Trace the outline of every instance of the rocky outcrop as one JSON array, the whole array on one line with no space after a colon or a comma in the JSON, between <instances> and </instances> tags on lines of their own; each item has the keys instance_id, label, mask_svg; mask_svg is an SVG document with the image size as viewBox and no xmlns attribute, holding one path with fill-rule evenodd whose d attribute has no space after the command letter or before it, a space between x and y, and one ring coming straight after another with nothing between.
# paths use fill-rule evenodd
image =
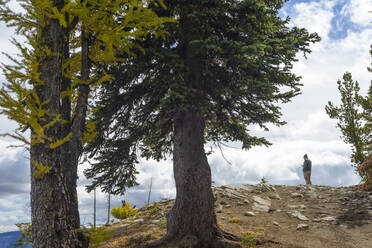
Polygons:
<instances>
[{"instance_id":1,"label":"rocky outcrop","mask_svg":"<svg viewBox=\"0 0 372 248\"><path fill-rule=\"evenodd\" d=\"M215 210L219 226L224 230L239 236L248 231L263 234L259 237L281 245L273 247L320 248L363 248L372 247L372 192L363 191L358 187L336 187L309 185L289 186L259 184L255 185L245 184L237 186L224 186L212 187L215 200ZM166 226L165 217L173 205L173 199L159 203L156 207L152 206L142 208L139 212L146 213L153 212L149 217L145 214L139 215L130 220L122 222L119 227L128 232L134 227L146 226L152 230L161 230L165 234ZM230 222L234 218L240 221Z\"/></svg>"}]
</instances>

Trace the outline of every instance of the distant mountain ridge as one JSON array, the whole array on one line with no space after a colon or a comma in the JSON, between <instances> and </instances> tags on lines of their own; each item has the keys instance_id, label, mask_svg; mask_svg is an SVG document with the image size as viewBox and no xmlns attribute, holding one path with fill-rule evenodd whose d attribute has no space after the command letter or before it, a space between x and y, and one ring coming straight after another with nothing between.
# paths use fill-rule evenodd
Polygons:
<instances>
[{"instance_id":1,"label":"distant mountain ridge","mask_svg":"<svg viewBox=\"0 0 372 248\"><path fill-rule=\"evenodd\" d=\"M14 248L14 246L11 246L11 243L17 242L15 241L20 237L21 233L18 231L12 231L14 232L0 233L0 248Z\"/></svg>"}]
</instances>

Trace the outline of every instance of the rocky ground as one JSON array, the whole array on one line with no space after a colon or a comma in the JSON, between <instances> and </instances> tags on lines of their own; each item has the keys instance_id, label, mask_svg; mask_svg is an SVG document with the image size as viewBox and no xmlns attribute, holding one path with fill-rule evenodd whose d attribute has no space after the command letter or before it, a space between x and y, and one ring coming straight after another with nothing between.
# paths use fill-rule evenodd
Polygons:
<instances>
[{"instance_id":1,"label":"rocky ground","mask_svg":"<svg viewBox=\"0 0 372 248\"><path fill-rule=\"evenodd\" d=\"M243 185L235 187L228 186L212 187L216 198L216 203L215 207L218 223L223 230L242 237L243 243L248 247L249 241L256 241L256 247L309 248L372 248L372 192L362 191L355 187L305 186L307 185L293 186L259 184L255 185ZM168 200L142 208L134 218L113 224L112 229L114 230L113 237L101 246L102 248L131 247L158 239L166 232L165 214L172 208L173 200Z\"/></svg>"}]
</instances>

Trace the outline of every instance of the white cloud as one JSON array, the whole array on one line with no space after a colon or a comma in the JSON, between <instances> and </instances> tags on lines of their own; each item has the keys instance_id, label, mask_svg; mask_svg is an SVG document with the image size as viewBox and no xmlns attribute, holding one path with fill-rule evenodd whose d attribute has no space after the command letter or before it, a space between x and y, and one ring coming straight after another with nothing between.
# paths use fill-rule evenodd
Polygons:
<instances>
[{"instance_id":1,"label":"white cloud","mask_svg":"<svg viewBox=\"0 0 372 248\"><path fill-rule=\"evenodd\" d=\"M292 24L296 26L306 28L310 32L317 32L324 40L328 40L328 34L331 28L331 21L334 16L332 8L336 3L336 1L318 1L320 2L313 1L308 2L296 3L293 7L296 13L292 18Z\"/></svg>"},{"instance_id":2,"label":"white cloud","mask_svg":"<svg viewBox=\"0 0 372 248\"><path fill-rule=\"evenodd\" d=\"M345 8L344 13L349 14L352 22L359 25L363 27L371 26L372 17L372 13L369 11L372 11L372 2L369 0L353 0L348 2L344 7Z\"/></svg>"},{"instance_id":3,"label":"white cloud","mask_svg":"<svg viewBox=\"0 0 372 248\"><path fill-rule=\"evenodd\" d=\"M18 231L18 230L17 226L13 225L1 225L0 223L0 233L8 232L13 231Z\"/></svg>"},{"instance_id":4,"label":"white cloud","mask_svg":"<svg viewBox=\"0 0 372 248\"><path fill-rule=\"evenodd\" d=\"M1 212L0 217L0 225L2 225L4 223L16 223L30 221L30 213L27 212L21 209L16 209L16 210Z\"/></svg>"},{"instance_id":5,"label":"white cloud","mask_svg":"<svg viewBox=\"0 0 372 248\"><path fill-rule=\"evenodd\" d=\"M349 156L349 149L345 144L339 141L327 141L329 142L306 140L298 139L291 141L284 141L278 142L268 148L262 147L257 147L247 151L236 149L226 148L224 151L224 156L233 163L230 165L224 161L221 155L217 152L209 159L213 173L212 175L217 184L227 184L258 183L261 177L269 178L271 183L277 183L282 182L285 184L292 181L298 182L302 179L301 168L300 166L303 162L302 156L307 153L313 162L313 170L322 167L327 167L328 169L348 166ZM338 182L336 177L327 181L315 180L318 184L332 185L335 186ZM358 179L356 176L353 183L358 183ZM350 182L340 182L345 185ZM350 176L353 177L352 171ZM316 172L314 176L316 179Z\"/></svg>"},{"instance_id":6,"label":"white cloud","mask_svg":"<svg viewBox=\"0 0 372 248\"><path fill-rule=\"evenodd\" d=\"M342 78L342 75L346 72L352 73L354 80L358 81L361 87L361 94L366 94L370 81L371 74L366 70L372 61L369 52L372 36L372 29L364 29L359 31L353 30L349 30L344 38L336 39L329 39L327 34L329 31L331 19L324 17L320 22L327 20L325 28L315 20L308 22L304 21L305 27L314 32L318 32L322 36L322 40L318 43L310 46L312 52L306 60L299 53L299 61L295 63L293 71L298 75L302 77L301 83L304 84L301 95L295 97L291 103L283 105L284 120L291 122L297 122L306 118L309 113L323 111L328 101L339 103L340 99L339 93L337 87L337 80ZM326 12L328 17L332 16L330 6L325 6L325 0L318 2L312 2L296 4L294 8L295 12L292 22L297 25L301 25L302 20L311 19L311 9L316 13L316 8L320 8L319 13ZM333 6L335 2L330 0L330 5Z\"/></svg>"},{"instance_id":7,"label":"white cloud","mask_svg":"<svg viewBox=\"0 0 372 248\"><path fill-rule=\"evenodd\" d=\"M294 68L295 73L302 76L302 81L305 85L318 86L323 85L323 86L331 84L336 86L337 79L341 78L343 73L347 71L351 72L357 80L367 82L371 79L366 67L370 65L370 59L369 50L372 38L372 29L368 29L359 33L349 32L344 39L336 40L323 40L317 45L317 49L313 49L313 52L309 55L307 60L301 57L299 58L299 62L295 63ZM325 89L329 92L329 89Z\"/></svg>"},{"instance_id":8,"label":"white cloud","mask_svg":"<svg viewBox=\"0 0 372 248\"><path fill-rule=\"evenodd\" d=\"M1 140L0 138L0 162L5 159L14 161L16 159L16 155L22 150L19 148L17 149L11 148L8 147L10 146L19 144L17 142L13 141L9 141Z\"/></svg>"}]
</instances>

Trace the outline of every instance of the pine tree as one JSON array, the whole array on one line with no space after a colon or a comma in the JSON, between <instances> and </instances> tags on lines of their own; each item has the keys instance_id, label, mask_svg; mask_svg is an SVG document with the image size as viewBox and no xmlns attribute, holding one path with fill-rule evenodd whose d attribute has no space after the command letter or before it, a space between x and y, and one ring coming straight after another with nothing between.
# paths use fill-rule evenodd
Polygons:
<instances>
[{"instance_id":1,"label":"pine tree","mask_svg":"<svg viewBox=\"0 0 372 248\"><path fill-rule=\"evenodd\" d=\"M372 79L366 96L364 97L360 97L359 100L363 109L362 117L364 118L365 122L364 129L363 131L366 135L366 150L371 153L372 151ZM372 73L372 67L367 67L368 71ZM370 51L371 57L372 59L372 46L371 44Z\"/></svg>"},{"instance_id":2,"label":"pine tree","mask_svg":"<svg viewBox=\"0 0 372 248\"><path fill-rule=\"evenodd\" d=\"M360 95L360 88L358 82L353 80L351 73L345 73L343 76L343 80L337 80L338 88L341 95L341 106L336 106L331 102L329 102L325 109L330 118L338 120L337 126L340 130L342 135L341 137L346 143L351 145L352 147L351 161L352 165L363 179L369 183L372 178L369 178L369 169L364 167L360 168L361 165L372 151L372 80L367 95L364 97ZM372 46L370 52L372 56ZM367 69L371 72L371 68Z\"/></svg>"},{"instance_id":3,"label":"pine tree","mask_svg":"<svg viewBox=\"0 0 372 248\"><path fill-rule=\"evenodd\" d=\"M208 142L217 144L221 142L241 141L243 150L256 145L270 145L266 139L250 134L249 130L254 124L268 130L267 124L272 123L279 126L286 123L280 119L281 113L278 103L284 103L300 93L300 78L291 72L292 66L298 52L309 53L309 43L319 41L317 34L309 34L306 30L295 27L289 28L289 19L278 18L278 13L284 1L238 0L225 1L221 0L170 0L165 2L168 8L156 10L159 16L175 16L178 22L166 24L165 28L169 35L166 41L151 36L139 44L147 52L122 64L110 71L115 75L114 83L102 85L93 119L97 124L97 135L87 148L97 162L86 172L86 176L94 179L93 184L87 189L91 190L98 186L102 186L104 190L119 194L125 191L124 183L135 180L135 165L140 157L160 160L173 153L173 165L177 194L175 204L167 218L167 234L163 240L159 242L159 246L164 246L164 242L179 242L188 247L227 247L234 246L222 239L229 236L218 228L213 208L214 198L211 189L211 172L203 146Z\"/></svg>"},{"instance_id":4,"label":"pine tree","mask_svg":"<svg viewBox=\"0 0 372 248\"><path fill-rule=\"evenodd\" d=\"M20 125L15 133L7 135L22 141L30 152L31 176L31 198L32 242L34 248L55 247L88 247L88 240L77 230L80 226L76 186L78 161L84 144L95 135L94 123L86 123L86 118L89 113L88 103L90 95L103 81L109 81L112 77L103 71L95 72L102 64L114 66L116 62L123 59L117 56L118 52L125 53L130 57L135 55L131 51L134 47L139 48L133 41L142 38L151 32L164 36L164 32L159 29L166 19L157 17L147 6L152 2L156 5L162 2L128 0L108 1L87 0L83 1L57 0L20 0L21 5L24 9L24 13L15 13L7 7L7 2L1 1L0 18L10 26L15 27L18 35L22 35L28 41L25 46L13 38L13 42L20 50L20 60L8 56L13 61L13 65L3 65L3 70L8 82L0 91L0 112ZM32 137L26 138L21 134L29 129Z\"/></svg>"},{"instance_id":5,"label":"pine tree","mask_svg":"<svg viewBox=\"0 0 372 248\"><path fill-rule=\"evenodd\" d=\"M338 107L331 102L330 101L326 107L326 111L330 118L338 120L337 126L341 131L343 140L347 143L352 145L352 150L351 161L353 166L357 168L359 164L363 161L365 157L365 153L364 148L365 142L362 129L363 125L360 104L358 100L360 88L358 82L354 81L350 73L345 73L343 76L343 80L338 80L337 82L339 91L341 95L341 100L342 104Z\"/></svg>"}]
</instances>

